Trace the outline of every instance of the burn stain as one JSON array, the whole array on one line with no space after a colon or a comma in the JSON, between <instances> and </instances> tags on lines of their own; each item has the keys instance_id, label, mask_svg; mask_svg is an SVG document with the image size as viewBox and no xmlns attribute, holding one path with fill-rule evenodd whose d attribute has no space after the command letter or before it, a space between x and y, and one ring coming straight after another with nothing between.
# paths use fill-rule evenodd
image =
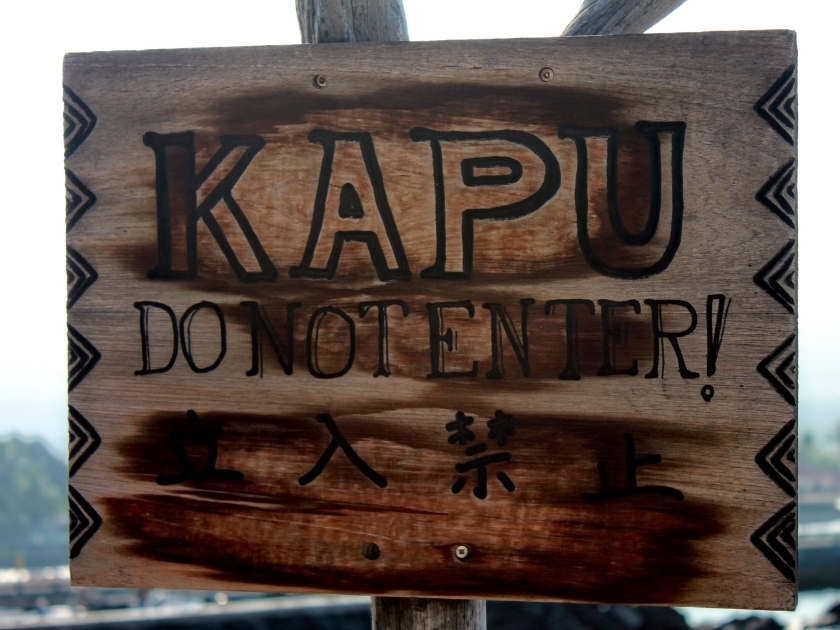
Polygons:
<instances>
[{"instance_id":1,"label":"burn stain","mask_svg":"<svg viewBox=\"0 0 840 630\"><path fill-rule=\"evenodd\" d=\"M615 97L591 92L554 87L534 88L510 88L454 84L423 86L398 83L377 91L355 95L342 95L291 91L261 92L209 104L219 134L261 134L269 145L290 142L298 152L304 148L317 151L296 134L292 137L278 136L276 128L297 124L324 124L317 116L345 111L348 119L353 120L378 136L398 134L409 147L415 147L408 139L409 130L420 123L435 126L498 126L513 127L538 124L545 128L544 134L552 138L561 122L581 126L611 124L632 134L632 121L621 120L622 102ZM482 261L487 281L504 283L511 277L573 277L594 274L582 261L573 242L557 251L544 242L545 251L528 256L521 237L502 265L496 260ZM205 227L199 224L199 276L212 277L217 290L238 290L241 286L227 261ZM157 263L153 252L147 247L117 253L133 273L143 278ZM199 163L206 162L208 148L217 147L219 140L206 130L198 134ZM276 250L267 253L278 266L281 278L296 261L279 260ZM623 159L632 166L621 170L622 180L629 174L633 177L633 165L637 162L631 138L630 151ZM295 215L302 240L308 225L305 209L300 208ZM270 251L275 241L261 226L260 237ZM267 146L260 158L278 159L276 147ZM271 204L264 199L256 205L268 203L252 220L258 225ZM371 263L363 256L355 263L363 269ZM150 175L147 185L155 191L155 179ZM431 260L418 266L416 260L411 262L417 272ZM425 146L416 145L417 151L428 152ZM260 190L250 191L260 199Z\"/></svg>"},{"instance_id":2,"label":"burn stain","mask_svg":"<svg viewBox=\"0 0 840 630\"><path fill-rule=\"evenodd\" d=\"M648 420L618 421L613 418L517 415L518 443L511 464L516 467L517 493L505 501L493 496L481 507L448 495L454 464L442 426L457 409L441 410L439 436L412 421L412 413L428 407L428 400L392 402L347 401L336 420L350 441L374 456L371 464L389 475L385 491L367 486L339 453L312 487L298 487L296 477L310 468L329 443L329 435L320 430L308 405L297 414L259 415L201 412L204 422L224 428L218 439L219 465L245 471L246 484L189 482L166 490L104 499L109 525L136 557L203 567L212 578L277 588L379 593L444 591L456 597L599 599L609 602L669 603L706 572L695 542L722 535L728 514L687 494L681 503L657 496L627 497L590 506L581 502L581 492L598 489L597 462L602 460L618 474L624 433L633 433L641 452L661 452L666 463L650 473L651 479L680 469L681 461L669 457L662 445L678 445L685 450L708 448L715 437ZM284 125L302 125L340 111L384 135L405 135L415 125L462 128L472 119L480 127L540 126L553 133L560 123L585 127L611 125L628 139L620 154L619 181L622 218L631 232L644 225L649 199L648 159L619 98L555 87L523 88L465 85L413 85L396 82L366 94L342 95L321 91L274 90L209 104L206 115L222 133L273 135ZM406 286L349 278L338 287L315 281L290 281L283 269L274 284L242 285L212 242L201 242L199 274L189 289L259 301L276 310L289 301L356 306L361 299L402 297ZM531 334L535 372L550 376L526 382L510 364L511 382L434 383L434 399L471 405L467 411L489 417L495 412L484 396L488 387L511 391L556 387L566 347L561 321L538 323L535 317ZM157 475L174 471L179 464L166 437L184 422L183 414L151 415L135 434L118 445L124 475L151 484ZM477 306L490 300L514 304L508 285L523 278L548 284L552 279L595 275L576 255L543 263L535 269L517 260L501 273L477 272L471 287L461 290ZM649 355L652 337L648 318L616 312L614 322L628 331L617 366ZM603 364L603 330L598 311L593 317L582 317L579 336L582 370L587 378ZM422 295L409 300L412 317L423 317L425 301L453 299L452 283L424 280ZM156 260L155 248L144 247L123 255L132 272L143 278ZM470 540L476 552L469 563L453 562L450 541ZM362 562L358 548L373 539L384 551L377 563ZM238 329L249 329L246 310L224 305ZM613 244L607 222L593 236L598 251ZM296 319L296 368L300 371L304 328ZM531 508L542 515L537 524L513 515ZM550 329L554 349L538 341L539 331ZM426 321L424 331L410 355L426 349ZM218 140L206 131L199 138L211 144ZM408 342L393 331L395 348ZM487 367L489 353L478 356ZM564 182L575 181L566 169Z\"/></svg>"},{"instance_id":3,"label":"burn stain","mask_svg":"<svg viewBox=\"0 0 840 630\"><path fill-rule=\"evenodd\" d=\"M614 508L598 526L589 528L590 544L577 540L564 550L506 549L503 544L474 545L475 554L465 566L455 566L450 545L426 546L419 555L413 542L382 542L383 556L375 568L356 558L358 545L372 536L359 534L355 540L333 541L305 538L306 533L287 521L283 527L291 545L275 545L259 539L260 533L266 536L284 521L271 520L263 531L250 529L253 539L231 539L224 529L248 526L249 522L267 521L265 514L253 509L240 509L235 518L202 501L198 505L140 497L106 499L105 506L120 535L132 541L129 552L148 559L205 567L207 577L242 584L244 588L263 587L292 590L307 589L330 592L383 594L436 592L464 598L598 600L607 603L635 602L657 604L674 602L692 581L708 576L702 561L692 549L692 540L720 533L702 523L715 516L714 511L698 507L675 514L658 510L652 504L641 518L636 510ZM395 517L385 509L375 517L382 520ZM609 536L609 555L603 553L604 536ZM228 516L225 528L217 526L219 519ZM306 555L317 559L313 562L304 561ZM620 533L612 528L621 522Z\"/></svg>"},{"instance_id":4,"label":"burn stain","mask_svg":"<svg viewBox=\"0 0 840 630\"><path fill-rule=\"evenodd\" d=\"M212 488L186 484L180 488L103 499L112 533L127 543L123 551L139 558L202 567L209 578L283 590L310 589L337 592L398 593L446 592L455 597L571 599L613 602L669 603L708 572L695 543L722 535L732 514L719 507L701 502L685 487L685 501L658 496L625 497L596 504L583 504L579 492L597 489L597 460L617 468L623 452L622 434L634 433L639 454L662 453L663 464L639 470L639 484L667 481L676 486L683 454L714 447L714 435L648 419L624 420L606 417L519 415L511 473L518 481L515 495L500 492L481 502L447 493L453 471L430 469L452 459L444 430L418 432L415 423L377 417L336 419L351 441L367 436L381 443L377 453L392 452L387 490L352 485L342 469L304 490L295 486L292 474L266 476L253 467L272 468L254 449L260 443L282 460L299 451L303 461L323 447L306 417L205 413L201 416L226 428L219 441L220 459L227 448L234 460L244 457L252 461L245 475L253 482L244 488L215 484ZM126 474L143 479L167 459L159 435L179 420L175 414L157 414L119 446ZM372 539L383 549L375 566L359 557L359 545ZM454 562L451 545L466 540L476 550L469 563Z\"/></svg>"},{"instance_id":5,"label":"burn stain","mask_svg":"<svg viewBox=\"0 0 840 630\"><path fill-rule=\"evenodd\" d=\"M618 171L619 213L629 232L642 230L650 210L650 158L647 143L633 128L635 121L628 118L626 102L615 95L556 86L511 87L454 83L424 85L384 79L377 89L354 94L309 90L272 89L209 102L206 115L213 122L197 135L200 154L218 145L218 136L225 134L259 134L270 144L293 142L314 150L298 133L292 137L277 134L279 127L325 123L321 118L342 114L340 127L352 121L379 136L400 136L408 146L409 129L420 124L438 128L539 127L549 136L555 136L560 126L612 128L619 133ZM528 226L522 225L514 248L504 250L503 260L480 261L474 281L484 283L504 283L528 280L547 281L598 275L582 258L577 244L571 235L558 239L569 246L553 247L547 242L529 256L522 233ZM243 286L205 228L199 224L199 277L210 278L213 292L252 292L268 285ZM608 264L644 265L660 247L624 247L612 232L604 212L597 211L598 219L590 222L592 244ZM144 279L157 260L152 247L130 246L117 254L133 274ZM252 218L273 262L278 265L280 283L297 260L281 260L273 237L261 223L267 207ZM606 186L604 169L591 168L591 191L600 191ZM574 185L573 162L566 160L562 166L564 189ZM306 233L306 208L299 208L295 220L299 223L301 245ZM372 264L362 256L354 265L370 271L368 285L375 285ZM354 286L361 273L348 274L346 268L343 282ZM271 160L277 159L277 148L266 147L264 152ZM412 268L415 273L425 266L412 259ZM154 191L154 177L148 177L148 184ZM539 229L533 241L540 242ZM198 160L201 164L210 154Z\"/></svg>"},{"instance_id":6,"label":"burn stain","mask_svg":"<svg viewBox=\"0 0 840 630\"><path fill-rule=\"evenodd\" d=\"M352 113L358 121L360 111L379 113L375 121L376 130L381 133L407 135L410 128L419 124L416 119L436 120L441 128L459 120L495 120L509 128L519 125L558 125L600 126L619 123L627 104L619 97L594 91L573 89L559 86L522 86L512 87L454 83L420 84L416 82L390 81L379 88L351 94L312 90L297 91L286 88L265 90L208 103L207 116L218 129L233 129L236 133L271 134L277 127L306 124L314 114Z\"/></svg>"},{"instance_id":7,"label":"burn stain","mask_svg":"<svg viewBox=\"0 0 840 630\"><path fill-rule=\"evenodd\" d=\"M244 505L252 504L268 506L279 508L290 508L297 514L329 515L336 516L345 515L351 513L379 513L383 510L381 505L333 501L327 501L314 499L304 500L298 498L290 499L280 496L271 496L253 495L223 491L195 490L187 490L177 494L185 500L209 500L221 505L226 504L230 510L238 509ZM444 516L444 512L415 509L397 506L389 508L389 512L396 514L419 515L429 515ZM153 500L159 495L145 495L145 500Z\"/></svg>"},{"instance_id":8,"label":"burn stain","mask_svg":"<svg viewBox=\"0 0 840 630\"><path fill-rule=\"evenodd\" d=\"M277 266L278 277L270 281L243 284L237 277L219 246L209 234L202 221L198 222L198 258L196 278L188 281L190 287L213 293L244 295L256 299L267 292L287 294L291 291L312 294L349 295L364 291L374 295L392 295L406 285L400 282L384 282L377 280L374 267L365 250L353 273L339 265L340 286L320 279L291 278L288 269L300 261L300 257L289 257L287 233L280 240L272 232L267 212L254 212L246 208L258 237ZM517 282L542 283L547 284L569 279L598 277L598 273L588 265L582 256L576 239L572 234L546 240L544 230L529 239L522 231L525 226L519 225L516 246L508 247L493 240L493 247L484 247L488 243L479 244L471 285L485 285L493 291ZM103 244L104 251L109 254L137 281L148 282L148 273L157 266L159 254L156 239L151 234L143 241ZM601 222L594 221L593 243L601 252L621 244ZM417 264L416 258L425 259L430 265L434 255L434 244L419 246L413 244L409 253L415 260L412 271L419 272L426 264ZM452 283L423 279L424 291L441 294L452 291ZM293 245L303 247L310 225L288 227L298 235ZM562 205L554 198L540 211L555 216ZM150 230L156 223L150 204L149 224ZM619 247L636 256L638 248ZM408 239L412 233L409 228L403 228L403 237ZM570 207L565 209L571 222L575 211ZM568 186L573 180L570 172L562 186ZM478 228L490 227L498 229L498 225L488 222ZM342 255L342 266L349 255L345 251ZM562 247L555 244L557 240L564 242ZM427 185L430 191L433 186L430 180ZM430 213L429 226L434 224ZM533 247L521 246L529 242ZM180 282L169 280L168 284Z\"/></svg>"}]
</instances>

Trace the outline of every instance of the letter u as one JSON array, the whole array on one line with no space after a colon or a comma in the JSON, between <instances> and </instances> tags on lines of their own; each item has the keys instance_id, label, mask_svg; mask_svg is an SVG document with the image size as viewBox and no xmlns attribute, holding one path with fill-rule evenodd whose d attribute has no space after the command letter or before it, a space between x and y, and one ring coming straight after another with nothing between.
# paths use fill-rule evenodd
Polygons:
<instances>
[{"instance_id":1,"label":"letter u","mask_svg":"<svg viewBox=\"0 0 840 630\"><path fill-rule=\"evenodd\" d=\"M579 243L589 265L604 276L628 279L640 279L662 273L673 260L679 247L681 239L684 206L683 195L683 159L686 124L682 122L656 122L638 121L635 126L636 131L648 140L650 152L651 192L651 206L645 227L639 233L632 233L625 226L619 213L617 197L618 132L613 129L560 128L559 138L575 140L578 162L575 186L575 202ZM587 138L607 138L607 163L606 167L607 197L607 212L612 231L621 242L628 246L641 247L649 244L657 234L660 224L662 204L662 171L661 134L671 135L671 228L668 243L661 257L652 265L633 267L611 264L603 260L593 245L589 229L589 172Z\"/></svg>"}]
</instances>

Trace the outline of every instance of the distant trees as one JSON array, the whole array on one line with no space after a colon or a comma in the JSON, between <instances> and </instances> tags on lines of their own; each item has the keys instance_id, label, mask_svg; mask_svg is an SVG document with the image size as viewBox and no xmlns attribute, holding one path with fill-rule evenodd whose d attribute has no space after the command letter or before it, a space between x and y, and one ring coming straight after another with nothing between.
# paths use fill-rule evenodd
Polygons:
<instances>
[{"instance_id":1,"label":"distant trees","mask_svg":"<svg viewBox=\"0 0 840 630\"><path fill-rule=\"evenodd\" d=\"M53 454L39 441L25 441L14 437L0 441L0 568L14 566L21 561L28 568L36 567L66 565L68 561L68 533L67 464Z\"/></svg>"}]
</instances>

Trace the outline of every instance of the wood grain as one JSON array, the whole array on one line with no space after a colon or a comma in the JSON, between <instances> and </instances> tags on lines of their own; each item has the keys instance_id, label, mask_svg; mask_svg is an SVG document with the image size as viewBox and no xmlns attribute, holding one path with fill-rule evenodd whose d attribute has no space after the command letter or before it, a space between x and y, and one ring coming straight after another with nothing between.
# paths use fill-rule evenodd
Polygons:
<instances>
[{"instance_id":1,"label":"wood grain","mask_svg":"<svg viewBox=\"0 0 840 630\"><path fill-rule=\"evenodd\" d=\"M795 39L790 32L762 32L457 43L368 44L70 55L66 59L69 326L71 345L72 571L75 584L365 593L379 595L621 602L791 609L796 601L795 522ZM662 199L659 221L649 220L654 198Z\"/></svg>"},{"instance_id":2,"label":"wood grain","mask_svg":"<svg viewBox=\"0 0 840 630\"><path fill-rule=\"evenodd\" d=\"M376 597L372 603L372 623L374 628L386 628L390 630L447 630L451 629L466 630L484 630L486 626L486 602L482 600L458 600Z\"/></svg>"},{"instance_id":3,"label":"wood grain","mask_svg":"<svg viewBox=\"0 0 840 630\"><path fill-rule=\"evenodd\" d=\"M408 36L405 16L401 0L391 0L387 2L365 2L362 15L358 16L354 14L355 5L349 6L349 2L337 3L328 3L312 0L297 0L297 11L303 43L371 41L408 41ZM434 624L454 630L486 630L486 614L482 613L480 617L462 614L464 606L469 612L479 607L483 612L487 607L482 600L465 603L461 600L441 600L414 598L388 598L385 602L374 596L370 602L374 630L393 630L397 627L426 627ZM332 38L323 25L329 22L339 22L342 28L333 28ZM479 626L472 623L479 618Z\"/></svg>"},{"instance_id":4,"label":"wood grain","mask_svg":"<svg viewBox=\"0 0 840 630\"><path fill-rule=\"evenodd\" d=\"M401 0L295 0L303 44L351 42L375 42L408 41L407 24L404 9Z\"/></svg>"},{"instance_id":5,"label":"wood grain","mask_svg":"<svg viewBox=\"0 0 840 630\"><path fill-rule=\"evenodd\" d=\"M567 26L563 32L563 36L590 35L611 35L643 33L661 20L686 1L684 0L585 0L578 13Z\"/></svg>"}]
</instances>

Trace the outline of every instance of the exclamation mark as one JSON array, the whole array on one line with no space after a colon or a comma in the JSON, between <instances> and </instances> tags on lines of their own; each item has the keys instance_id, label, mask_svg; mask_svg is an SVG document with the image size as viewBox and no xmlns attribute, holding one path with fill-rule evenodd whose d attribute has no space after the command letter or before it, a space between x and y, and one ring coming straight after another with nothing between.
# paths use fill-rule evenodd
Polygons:
<instances>
[{"instance_id":1,"label":"exclamation mark","mask_svg":"<svg viewBox=\"0 0 840 630\"><path fill-rule=\"evenodd\" d=\"M710 377L716 373L716 365L721 346L729 309L732 299L727 300L726 296L722 294L707 295L706 310L707 336L707 366L706 373ZM714 386L705 384L701 391L701 397L709 403L714 396Z\"/></svg>"}]
</instances>

